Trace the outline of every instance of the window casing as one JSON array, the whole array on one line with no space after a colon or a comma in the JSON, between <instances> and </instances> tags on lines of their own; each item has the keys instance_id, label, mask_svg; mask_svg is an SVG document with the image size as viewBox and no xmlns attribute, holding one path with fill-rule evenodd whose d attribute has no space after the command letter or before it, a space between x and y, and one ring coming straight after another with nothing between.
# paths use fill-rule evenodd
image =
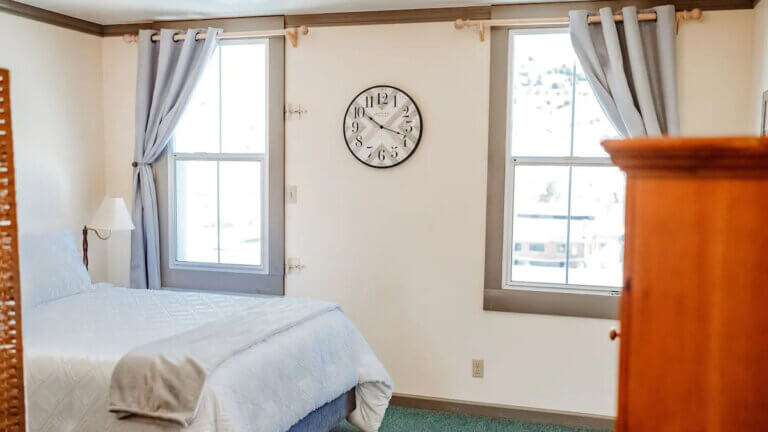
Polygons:
<instances>
[{"instance_id":1,"label":"window casing","mask_svg":"<svg viewBox=\"0 0 768 432\"><path fill-rule=\"evenodd\" d=\"M267 40L245 40L241 41L221 41L208 66L177 129L168 159L169 231L169 269L267 274L269 269L270 197L269 153L270 127L269 44Z\"/></svg>"}]
</instances>

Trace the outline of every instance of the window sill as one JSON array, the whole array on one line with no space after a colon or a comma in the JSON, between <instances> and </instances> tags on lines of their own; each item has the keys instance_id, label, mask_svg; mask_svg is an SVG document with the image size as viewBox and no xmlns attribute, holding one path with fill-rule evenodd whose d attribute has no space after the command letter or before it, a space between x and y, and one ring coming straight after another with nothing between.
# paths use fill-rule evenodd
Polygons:
<instances>
[{"instance_id":1,"label":"window sill","mask_svg":"<svg viewBox=\"0 0 768 432\"><path fill-rule=\"evenodd\" d=\"M268 273L265 266L231 265L223 264L201 263L191 262L171 261L169 264L169 268L173 270L201 271L208 272L241 273L259 275L268 275Z\"/></svg>"},{"instance_id":2,"label":"window sill","mask_svg":"<svg viewBox=\"0 0 768 432\"><path fill-rule=\"evenodd\" d=\"M581 293L570 293L543 291L508 289L484 289L484 310L489 311L510 312L567 316L608 319L618 319L618 313L620 296L605 294Z\"/></svg>"}]
</instances>

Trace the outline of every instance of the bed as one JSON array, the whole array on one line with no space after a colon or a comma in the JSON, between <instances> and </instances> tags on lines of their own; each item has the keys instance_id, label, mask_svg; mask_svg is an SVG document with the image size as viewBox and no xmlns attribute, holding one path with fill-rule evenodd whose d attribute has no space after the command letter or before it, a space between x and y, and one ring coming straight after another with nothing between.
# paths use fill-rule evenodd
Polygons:
<instances>
[{"instance_id":1,"label":"bed","mask_svg":"<svg viewBox=\"0 0 768 432\"><path fill-rule=\"evenodd\" d=\"M340 309L334 308L284 329L230 357L212 372L205 382L193 421L187 427L160 419L134 415L123 419L111 412L116 366L138 348L165 342L246 313L256 317L269 315L269 311L292 299L157 290L153 291L90 285L73 294L62 295L24 307L24 356L30 432L69 431L129 432L180 431L198 432L273 431L310 432L329 430L347 416L363 430L377 430L391 394L391 383L369 348L350 350L350 346L364 341ZM22 287L25 281L24 254L22 254ZM53 283L48 279L29 283ZM70 258L66 265L75 266ZM23 304L27 301L22 288Z\"/></svg>"}]
</instances>

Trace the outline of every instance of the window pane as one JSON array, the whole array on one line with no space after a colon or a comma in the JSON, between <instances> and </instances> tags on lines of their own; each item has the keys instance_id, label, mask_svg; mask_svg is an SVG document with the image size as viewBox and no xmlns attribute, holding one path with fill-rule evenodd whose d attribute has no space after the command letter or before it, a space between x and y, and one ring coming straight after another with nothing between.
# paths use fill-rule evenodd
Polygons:
<instances>
[{"instance_id":1,"label":"window pane","mask_svg":"<svg viewBox=\"0 0 768 432\"><path fill-rule=\"evenodd\" d=\"M616 167L574 167L572 175L572 189L570 251L570 260L568 281L570 284L619 287L622 283L623 260L625 184L624 174Z\"/></svg>"},{"instance_id":2,"label":"window pane","mask_svg":"<svg viewBox=\"0 0 768 432\"><path fill-rule=\"evenodd\" d=\"M604 113L592 91L580 66L577 66L575 103L574 130L574 156L585 157L609 157L600 144L603 139L619 136Z\"/></svg>"},{"instance_id":3,"label":"window pane","mask_svg":"<svg viewBox=\"0 0 768 432\"><path fill-rule=\"evenodd\" d=\"M222 152L247 153L261 153L265 152L266 132L266 44L233 44L221 46L222 77L221 86L222 114Z\"/></svg>"},{"instance_id":4,"label":"window pane","mask_svg":"<svg viewBox=\"0 0 768 432\"><path fill-rule=\"evenodd\" d=\"M217 222L217 161L177 161L175 166L176 182L175 198L176 202L176 256L178 261L217 263L218 259Z\"/></svg>"},{"instance_id":5,"label":"window pane","mask_svg":"<svg viewBox=\"0 0 768 432\"><path fill-rule=\"evenodd\" d=\"M175 133L174 152L209 152L214 153L219 151L219 61L218 50L213 55L192 95L189 104L180 120Z\"/></svg>"},{"instance_id":6,"label":"window pane","mask_svg":"<svg viewBox=\"0 0 768 432\"><path fill-rule=\"evenodd\" d=\"M576 59L567 33L512 35L511 51L513 59L512 76L511 129L511 154L515 156L570 156L571 134L571 119L573 91L573 76Z\"/></svg>"},{"instance_id":7,"label":"window pane","mask_svg":"<svg viewBox=\"0 0 768 432\"><path fill-rule=\"evenodd\" d=\"M567 239L568 192L569 173L568 167L556 166L516 166L514 176L514 202L513 231L511 250L512 261L511 272L511 280L519 282L566 283L565 260L565 251Z\"/></svg>"},{"instance_id":8,"label":"window pane","mask_svg":"<svg viewBox=\"0 0 768 432\"><path fill-rule=\"evenodd\" d=\"M262 261L261 248L262 211L261 207L262 199L261 162L252 162L236 161L234 162L220 162L220 177L221 263L228 264L260 265Z\"/></svg>"}]
</instances>

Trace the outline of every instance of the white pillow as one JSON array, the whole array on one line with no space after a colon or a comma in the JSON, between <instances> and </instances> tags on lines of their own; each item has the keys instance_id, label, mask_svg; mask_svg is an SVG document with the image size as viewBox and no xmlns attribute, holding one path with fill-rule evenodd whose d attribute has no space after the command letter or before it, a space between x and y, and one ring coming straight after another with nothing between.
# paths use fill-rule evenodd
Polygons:
<instances>
[{"instance_id":1,"label":"white pillow","mask_svg":"<svg viewBox=\"0 0 768 432\"><path fill-rule=\"evenodd\" d=\"M25 309L60 298L76 294L90 289L91 285L90 275L82 262L82 255L74 234L65 229L41 234L25 234L20 236L19 241L22 304Z\"/></svg>"}]
</instances>

